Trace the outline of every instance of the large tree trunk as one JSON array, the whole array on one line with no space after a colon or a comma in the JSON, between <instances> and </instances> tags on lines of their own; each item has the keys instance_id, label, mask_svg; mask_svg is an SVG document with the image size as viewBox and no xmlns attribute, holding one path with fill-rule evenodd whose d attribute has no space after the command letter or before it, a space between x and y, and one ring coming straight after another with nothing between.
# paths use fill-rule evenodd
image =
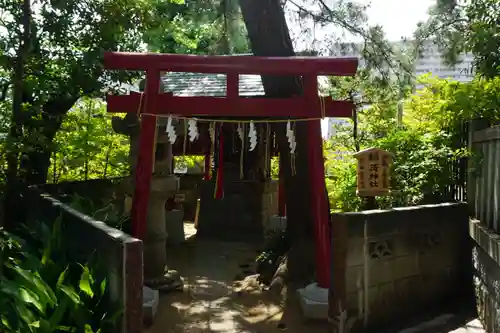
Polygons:
<instances>
[{"instance_id":1,"label":"large tree trunk","mask_svg":"<svg viewBox=\"0 0 500 333\"><path fill-rule=\"evenodd\" d=\"M298 122L296 126L296 135L297 143L295 165L296 175L292 176L288 143L285 134L285 125L279 125L278 132L278 141L280 153L280 158L284 159L284 167L288 226L287 231L292 246L288 258L288 277L295 282L306 282L314 272L313 243L313 226L311 206L309 200L311 191L308 176L309 172L307 154L307 122ZM279 0L240 0L240 5L250 41L253 54L257 56L295 56L283 9ZM287 76L281 77L262 76L266 96L275 97L289 97L302 94L302 86L300 78Z\"/></svg>"},{"instance_id":2,"label":"large tree trunk","mask_svg":"<svg viewBox=\"0 0 500 333\"><path fill-rule=\"evenodd\" d=\"M71 97L55 96L50 100L44 104L41 117L30 121L26 125L24 130L28 133L35 133L38 139L36 144L31 148L29 152L25 157L25 162L21 167L23 174L23 181L29 185L38 184L44 184L47 180L48 170L50 166L50 157L53 152L53 141L62 123L64 117L78 99L77 97Z\"/></svg>"},{"instance_id":3,"label":"large tree trunk","mask_svg":"<svg viewBox=\"0 0 500 333\"><path fill-rule=\"evenodd\" d=\"M47 180L48 170L50 166L50 157L53 152L53 142L54 138L61 126L63 118L79 98L73 97L56 96L43 105L41 115L38 116L36 107L31 108L31 112L26 113L31 116L22 120L19 127L24 136L32 138L23 142L25 152L21 154L20 164L17 163L17 154L14 156L12 168L12 176L8 178L8 184L4 209L6 227L15 229L17 221L23 220L23 213L26 212L22 205L20 198L20 194L30 185L44 184ZM24 97L22 101L30 104L29 98Z\"/></svg>"},{"instance_id":4,"label":"large tree trunk","mask_svg":"<svg viewBox=\"0 0 500 333\"><path fill-rule=\"evenodd\" d=\"M19 47L16 54L15 63L12 78L13 87L12 100L12 111L7 151L7 178L4 205L4 209L3 224L9 229L16 227L16 216L14 207L16 207L19 200L20 188L18 173L18 169L19 153L16 147L21 141L23 137L23 103L24 89L25 65L28 59L31 45L31 23L32 17L31 0L23 0L22 5L22 14L18 22L22 28L22 32L19 37Z\"/></svg>"}]
</instances>

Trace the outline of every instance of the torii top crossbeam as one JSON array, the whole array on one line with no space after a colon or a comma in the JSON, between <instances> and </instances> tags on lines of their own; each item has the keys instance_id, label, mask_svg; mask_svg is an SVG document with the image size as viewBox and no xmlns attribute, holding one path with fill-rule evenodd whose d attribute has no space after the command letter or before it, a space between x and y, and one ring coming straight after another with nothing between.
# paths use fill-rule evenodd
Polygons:
<instances>
[{"instance_id":1,"label":"torii top crossbeam","mask_svg":"<svg viewBox=\"0 0 500 333\"><path fill-rule=\"evenodd\" d=\"M160 93L151 94L147 102L158 116L171 114L187 117L204 116L260 118L287 117L293 118L332 117L352 117L353 105L350 101L336 101L328 97L318 97L317 75L344 76L351 76L355 74L358 62L357 58L301 57L267 57L245 56L201 56L169 54L105 52L104 64L107 69L140 70L147 72L148 80L159 80L160 72L170 71L177 72L218 73L227 75L227 97L197 96L183 97ZM304 84L304 95L289 98L247 98L238 96L239 74L284 75L302 76ZM108 113L137 112L140 102L140 95L133 94L126 96L108 96ZM151 89L158 91L152 84L159 85L152 81L146 85Z\"/></svg>"},{"instance_id":2,"label":"torii top crossbeam","mask_svg":"<svg viewBox=\"0 0 500 333\"><path fill-rule=\"evenodd\" d=\"M104 65L108 69L143 70L147 67L154 67L163 71L193 72L206 73L221 73L234 72L243 74L314 75L347 76L354 75L357 69L358 62L357 58L311 57L277 57L241 56L217 56L141 53L107 52L104 55Z\"/></svg>"}]
</instances>

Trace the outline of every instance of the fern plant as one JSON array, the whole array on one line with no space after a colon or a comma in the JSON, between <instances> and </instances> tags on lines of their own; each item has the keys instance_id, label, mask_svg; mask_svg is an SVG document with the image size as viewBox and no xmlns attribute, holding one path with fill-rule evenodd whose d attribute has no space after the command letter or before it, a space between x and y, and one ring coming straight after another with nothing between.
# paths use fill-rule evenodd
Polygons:
<instances>
[{"instance_id":1,"label":"fern plant","mask_svg":"<svg viewBox=\"0 0 500 333\"><path fill-rule=\"evenodd\" d=\"M105 333L114 331L121 312L117 306L109 302L107 280L97 274L98 262L94 257L85 264L74 263L68 256L61 232L61 221L59 218L50 229L42 223L36 230L26 228L24 237L13 235L0 229L0 333L47 333L60 332Z\"/></svg>"}]
</instances>

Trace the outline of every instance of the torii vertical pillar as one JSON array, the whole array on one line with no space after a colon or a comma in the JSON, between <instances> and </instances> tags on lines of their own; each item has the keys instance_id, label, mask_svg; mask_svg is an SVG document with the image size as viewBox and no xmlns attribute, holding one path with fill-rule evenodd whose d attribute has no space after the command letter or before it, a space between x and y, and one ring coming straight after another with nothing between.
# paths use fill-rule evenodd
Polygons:
<instances>
[{"instance_id":1,"label":"torii vertical pillar","mask_svg":"<svg viewBox=\"0 0 500 333\"><path fill-rule=\"evenodd\" d=\"M160 71L156 70L148 70L146 73L146 84L144 96L144 113L141 117L139 142L138 161L135 174L135 186L132 207L133 235L138 238L143 240L146 234L148 206L152 177L154 162L154 148L157 125L156 118L153 114L157 106L157 98L160 87Z\"/></svg>"},{"instance_id":2,"label":"torii vertical pillar","mask_svg":"<svg viewBox=\"0 0 500 333\"><path fill-rule=\"evenodd\" d=\"M309 177L311 193L311 215L313 219L315 235L316 282L309 285L299 291L301 298L301 305L305 314L313 318L324 319L328 318L328 299L330 280L330 269L331 265L330 256L330 239L329 216L326 192L324 163L322 147L321 124L320 119L316 120L309 120L307 123L307 139L308 145L307 150L309 165ZM311 108L316 109L321 107L317 99L318 89L317 76L304 76L304 96L309 101Z\"/></svg>"},{"instance_id":3,"label":"torii vertical pillar","mask_svg":"<svg viewBox=\"0 0 500 333\"><path fill-rule=\"evenodd\" d=\"M308 132L308 149L309 173L311 188L311 207L316 239L316 276L318 286L325 289L329 289L330 279L330 245L329 216L326 192L324 163L323 154L323 142L321 132L321 120L309 120L307 126ZM321 108L317 98L318 90L318 82L316 76L308 76L304 78L304 94L306 99L310 100L311 108Z\"/></svg>"},{"instance_id":4,"label":"torii vertical pillar","mask_svg":"<svg viewBox=\"0 0 500 333\"><path fill-rule=\"evenodd\" d=\"M166 261L166 252L165 241L166 237L165 226L165 194L156 188L151 193L155 158L155 148L157 132L157 120L154 114L158 107L158 98L160 90L160 71L155 68L146 70L146 83L144 91L144 111L141 116L138 158L135 174L135 184L132 206L133 235L144 241L144 252L148 258L144 262L144 279L147 286L164 291L179 289L182 285L182 281L177 271L168 269Z\"/></svg>"}]
</instances>

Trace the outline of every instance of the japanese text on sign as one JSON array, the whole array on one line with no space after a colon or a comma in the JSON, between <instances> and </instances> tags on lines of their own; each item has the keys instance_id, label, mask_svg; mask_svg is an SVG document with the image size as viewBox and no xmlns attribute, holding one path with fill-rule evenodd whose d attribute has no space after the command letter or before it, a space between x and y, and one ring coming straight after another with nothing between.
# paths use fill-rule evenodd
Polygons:
<instances>
[{"instance_id":1,"label":"japanese text on sign","mask_svg":"<svg viewBox=\"0 0 500 333\"><path fill-rule=\"evenodd\" d=\"M379 196L388 194L390 191L390 168L392 161L392 156L389 152L376 148L370 148L359 152L354 156L358 159L357 174L357 191L359 196Z\"/></svg>"}]
</instances>

